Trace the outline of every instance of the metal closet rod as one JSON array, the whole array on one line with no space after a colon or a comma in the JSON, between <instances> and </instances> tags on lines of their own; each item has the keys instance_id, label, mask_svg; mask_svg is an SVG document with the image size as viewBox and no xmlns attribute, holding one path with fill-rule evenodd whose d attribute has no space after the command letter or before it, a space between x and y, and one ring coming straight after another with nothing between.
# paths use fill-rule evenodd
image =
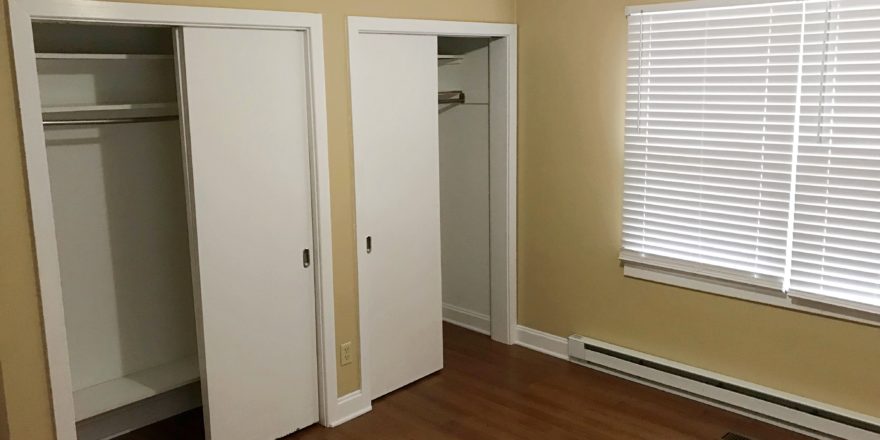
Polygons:
<instances>
[{"instance_id":1,"label":"metal closet rod","mask_svg":"<svg viewBox=\"0 0 880 440\"><path fill-rule=\"evenodd\" d=\"M176 115L168 115L164 116L151 116L139 117L117 118L89 119L55 120L43 120L43 126L58 126L81 125L99 125L122 124L132 123L155 122L176 120L180 117Z\"/></svg>"},{"instance_id":2,"label":"metal closet rod","mask_svg":"<svg viewBox=\"0 0 880 440\"><path fill-rule=\"evenodd\" d=\"M442 91L438 93L438 104L450 104L454 103L465 104L465 95L463 91Z\"/></svg>"}]
</instances>

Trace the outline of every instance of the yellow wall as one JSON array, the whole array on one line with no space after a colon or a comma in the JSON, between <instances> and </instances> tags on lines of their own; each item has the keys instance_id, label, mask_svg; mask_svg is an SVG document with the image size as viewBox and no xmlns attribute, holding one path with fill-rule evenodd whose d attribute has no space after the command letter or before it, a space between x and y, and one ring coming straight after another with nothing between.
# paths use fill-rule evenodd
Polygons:
<instances>
[{"instance_id":1,"label":"yellow wall","mask_svg":"<svg viewBox=\"0 0 880 440\"><path fill-rule=\"evenodd\" d=\"M620 231L625 35L624 0L517 0L402 0L151 0L156 3L316 12L324 13L335 269L337 341L357 340L357 307L352 154L345 17L356 15L504 22L520 22L520 231L519 323L562 336L578 333L880 417L880 329L624 278L617 259ZM0 38L0 351L10 432L15 439L51 438L50 409L20 139L15 109L7 24L3 10ZM340 395L356 389L360 385L356 363L339 370Z\"/></svg>"},{"instance_id":2,"label":"yellow wall","mask_svg":"<svg viewBox=\"0 0 880 440\"><path fill-rule=\"evenodd\" d=\"M331 177L336 327L337 342L352 340L357 354L358 336L351 123L347 55L347 16L372 16L494 22L513 22L516 14L513 0L195 0L131 0L138 2L324 13L325 55ZM13 438L38 439L50 437L51 428L45 355L42 345L39 309L20 140L17 115L15 109L7 21L5 17L5 0L3 4L3 28L0 37L0 295L0 339L10 427ZM339 369L340 396L359 388L359 373L355 363Z\"/></svg>"},{"instance_id":3,"label":"yellow wall","mask_svg":"<svg viewBox=\"0 0 880 440\"><path fill-rule=\"evenodd\" d=\"M618 259L621 216L626 37L625 0L517 0L517 19L520 34L519 63L519 179L519 324L563 336L577 333L875 416L880 415L880 329L622 277Z\"/></svg>"}]
</instances>

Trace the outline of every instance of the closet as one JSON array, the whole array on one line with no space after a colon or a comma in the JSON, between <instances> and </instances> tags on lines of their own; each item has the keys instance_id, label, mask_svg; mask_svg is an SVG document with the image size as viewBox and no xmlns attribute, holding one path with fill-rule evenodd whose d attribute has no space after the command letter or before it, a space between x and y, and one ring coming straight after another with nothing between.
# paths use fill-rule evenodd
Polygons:
<instances>
[{"instance_id":1,"label":"closet","mask_svg":"<svg viewBox=\"0 0 880 440\"><path fill-rule=\"evenodd\" d=\"M470 38L438 37L438 44L440 213L442 265L442 291L444 319L486 334L490 332L490 257L489 102L489 38Z\"/></svg>"},{"instance_id":2,"label":"closet","mask_svg":"<svg viewBox=\"0 0 880 440\"><path fill-rule=\"evenodd\" d=\"M302 31L193 27L102 25L35 21L33 31L51 199L76 430L80 439L107 438L204 404L206 434L213 439L275 439L318 421L318 400L312 222L311 121L309 102L306 39Z\"/></svg>"},{"instance_id":3,"label":"closet","mask_svg":"<svg viewBox=\"0 0 880 440\"><path fill-rule=\"evenodd\" d=\"M364 372L372 400L443 368L442 320L490 334L491 253L490 211L490 39L380 33L363 33L351 41L352 86L357 224L359 244L358 275L366 350Z\"/></svg>"},{"instance_id":4,"label":"closet","mask_svg":"<svg viewBox=\"0 0 880 440\"><path fill-rule=\"evenodd\" d=\"M48 164L57 239L76 421L87 421L113 410L184 386L178 394L197 402L198 386L186 386L199 380L196 336L177 93L171 29L38 23L33 27L44 121ZM80 436L86 439L97 424L81 423Z\"/></svg>"}]
</instances>

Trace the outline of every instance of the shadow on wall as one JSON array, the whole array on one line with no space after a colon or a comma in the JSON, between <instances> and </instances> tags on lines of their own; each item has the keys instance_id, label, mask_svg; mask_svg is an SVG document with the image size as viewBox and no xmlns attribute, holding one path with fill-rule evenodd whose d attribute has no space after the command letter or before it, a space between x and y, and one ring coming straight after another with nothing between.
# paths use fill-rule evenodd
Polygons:
<instances>
[{"instance_id":1,"label":"shadow on wall","mask_svg":"<svg viewBox=\"0 0 880 440\"><path fill-rule=\"evenodd\" d=\"M127 375L172 362L196 353L196 336L183 170L178 121L101 127L101 162L104 168L104 187L110 237L110 250L116 306L116 316L119 338L118 343L122 374ZM140 384L157 391L167 383L145 383L141 377Z\"/></svg>"},{"instance_id":2,"label":"shadow on wall","mask_svg":"<svg viewBox=\"0 0 880 440\"><path fill-rule=\"evenodd\" d=\"M2 364L0 364L0 440L9 440L10 436L8 424L8 419L6 407L5 392L3 385L3 375Z\"/></svg>"}]
</instances>

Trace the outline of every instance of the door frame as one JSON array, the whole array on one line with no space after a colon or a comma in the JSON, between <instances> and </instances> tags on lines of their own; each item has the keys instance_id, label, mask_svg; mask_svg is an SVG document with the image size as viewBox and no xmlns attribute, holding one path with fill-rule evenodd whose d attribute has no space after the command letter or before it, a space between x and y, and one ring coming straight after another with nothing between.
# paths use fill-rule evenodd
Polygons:
<instances>
[{"instance_id":1,"label":"door frame","mask_svg":"<svg viewBox=\"0 0 880 440\"><path fill-rule=\"evenodd\" d=\"M30 212L32 219L43 327L46 348L53 419L57 438L63 440L76 439L76 432L73 397L61 287L60 268L51 195L32 27L32 21L58 21L131 25L222 27L304 31L306 37L307 73L311 135L310 151L311 161L315 279L319 407L320 423L327 426L346 416L338 405L331 223L330 172L327 130L322 14L124 3L83 0L9 0L8 7L26 173Z\"/></svg>"},{"instance_id":2,"label":"door frame","mask_svg":"<svg viewBox=\"0 0 880 440\"><path fill-rule=\"evenodd\" d=\"M362 17L349 17L348 24L350 78L358 74L354 70L354 52L359 36L367 34L427 35L441 37L482 37L495 39L490 45L490 104L490 137L490 194L500 194L502 197L490 197L490 255L503 255L505 258L491 258L490 263L491 283L490 304L491 338L508 345L516 342L517 293L517 26L513 24ZM365 315L365 301L359 280L359 317L361 389L357 398L368 411L370 402L368 366L365 360L370 354ZM353 133L353 148L357 150L359 133ZM493 64L506 66L503 70L492 69ZM352 109L358 107L352 95ZM493 46L502 49L492 52Z\"/></svg>"}]
</instances>

